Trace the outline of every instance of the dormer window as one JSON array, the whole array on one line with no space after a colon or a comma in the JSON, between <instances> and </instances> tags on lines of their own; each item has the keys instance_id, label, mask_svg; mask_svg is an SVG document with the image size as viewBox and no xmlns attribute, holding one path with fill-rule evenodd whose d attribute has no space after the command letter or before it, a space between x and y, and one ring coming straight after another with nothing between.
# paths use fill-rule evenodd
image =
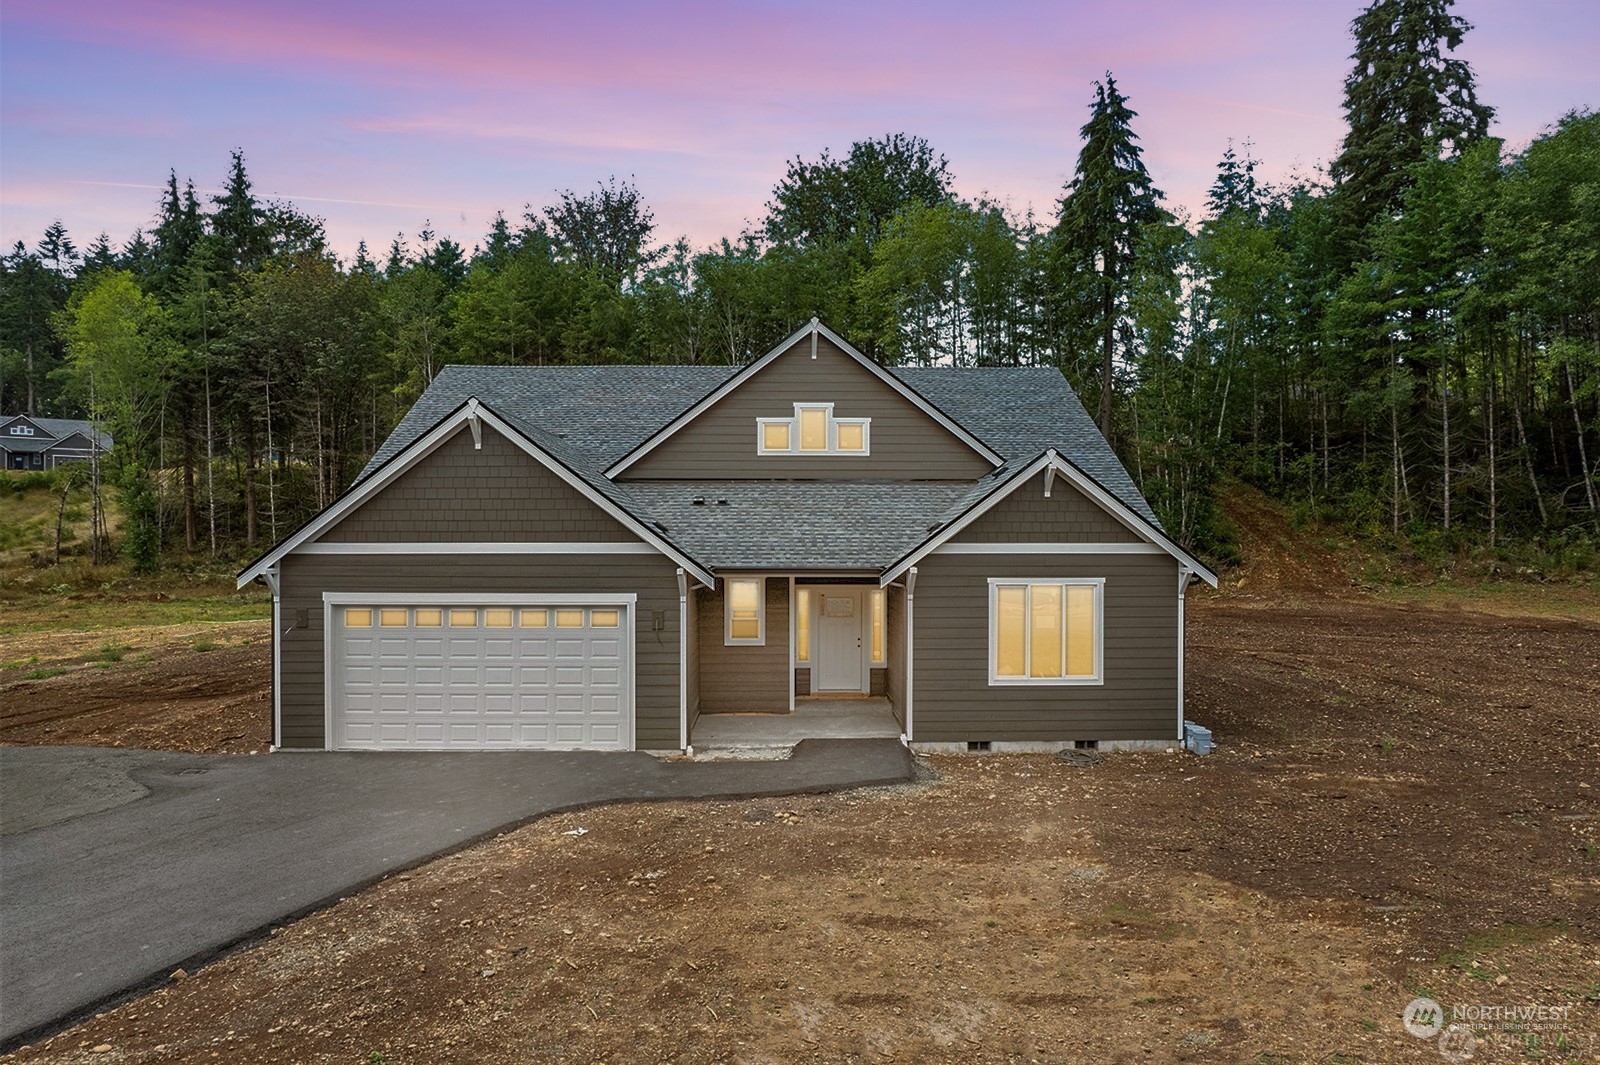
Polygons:
<instances>
[{"instance_id":1,"label":"dormer window","mask_svg":"<svg viewBox=\"0 0 1600 1065\"><path fill-rule=\"evenodd\" d=\"M796 403L791 418L758 418L758 455L868 455L870 451L870 418L836 418L833 414L833 404L808 404Z\"/></svg>"}]
</instances>

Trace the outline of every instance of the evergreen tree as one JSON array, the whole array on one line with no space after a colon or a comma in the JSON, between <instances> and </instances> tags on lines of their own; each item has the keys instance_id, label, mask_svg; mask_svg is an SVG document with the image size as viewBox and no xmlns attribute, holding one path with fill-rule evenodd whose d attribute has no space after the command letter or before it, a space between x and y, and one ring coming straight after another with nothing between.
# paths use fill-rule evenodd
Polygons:
<instances>
[{"instance_id":1,"label":"evergreen tree","mask_svg":"<svg viewBox=\"0 0 1600 1065\"><path fill-rule=\"evenodd\" d=\"M951 178L947 160L920 137L897 133L876 139L855 142L844 160L834 160L825 149L816 163L793 158L767 206L766 237L774 243L807 247L830 241L857 238L869 250L889 220L917 202L929 207L951 199Z\"/></svg>"},{"instance_id":2,"label":"evergreen tree","mask_svg":"<svg viewBox=\"0 0 1600 1065\"><path fill-rule=\"evenodd\" d=\"M1486 134L1494 109L1477 102L1473 73L1465 60L1450 57L1472 25L1449 11L1455 0L1377 0L1351 23L1356 46L1351 56L1354 65L1344 84L1344 110L1350 127L1330 171L1336 186L1343 240L1354 245L1371 221L1398 208L1413 166L1442 150L1451 156Z\"/></svg>"},{"instance_id":3,"label":"evergreen tree","mask_svg":"<svg viewBox=\"0 0 1600 1065\"><path fill-rule=\"evenodd\" d=\"M270 241L264 211L254 196L251 182L245 170L242 151L233 150L230 172L225 193L212 199L216 209L210 217L211 232L221 245L223 257L236 275L248 273L261 266L270 253Z\"/></svg>"},{"instance_id":4,"label":"evergreen tree","mask_svg":"<svg viewBox=\"0 0 1600 1065\"><path fill-rule=\"evenodd\" d=\"M1081 291L1093 300L1076 315L1075 346L1081 347L1090 334L1099 336L1099 425L1109 439L1112 432L1112 398L1119 322L1125 313L1146 226L1170 221L1170 216L1158 205L1163 193L1153 187L1130 123L1135 116L1108 71L1104 83L1096 82L1090 120L1080 130L1085 142L1061 205L1055 236L1059 276L1064 283L1062 294L1072 301Z\"/></svg>"}]
</instances>

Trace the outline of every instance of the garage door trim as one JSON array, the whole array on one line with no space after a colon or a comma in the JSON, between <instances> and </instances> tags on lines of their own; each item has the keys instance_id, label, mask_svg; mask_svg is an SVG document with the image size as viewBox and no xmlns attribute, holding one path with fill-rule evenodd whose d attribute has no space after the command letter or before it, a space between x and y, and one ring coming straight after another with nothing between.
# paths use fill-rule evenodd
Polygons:
<instances>
[{"instance_id":1,"label":"garage door trim","mask_svg":"<svg viewBox=\"0 0 1600 1065\"><path fill-rule=\"evenodd\" d=\"M337 592L323 592L324 724L324 750L334 750L334 701L336 690L335 610L343 606L456 606L527 607L591 606L623 608L624 613L623 669L625 706L623 718L628 728L626 750L636 750L636 660L637 593L519 593Z\"/></svg>"}]
</instances>

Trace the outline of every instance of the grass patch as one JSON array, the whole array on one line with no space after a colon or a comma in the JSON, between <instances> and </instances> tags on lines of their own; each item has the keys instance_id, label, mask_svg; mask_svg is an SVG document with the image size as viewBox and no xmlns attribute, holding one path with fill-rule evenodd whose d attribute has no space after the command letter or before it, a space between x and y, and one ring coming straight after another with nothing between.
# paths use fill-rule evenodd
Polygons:
<instances>
[{"instance_id":1,"label":"grass patch","mask_svg":"<svg viewBox=\"0 0 1600 1065\"><path fill-rule=\"evenodd\" d=\"M64 668L56 667L48 667L33 670L23 676L23 680L42 680L63 675L68 671Z\"/></svg>"},{"instance_id":2,"label":"grass patch","mask_svg":"<svg viewBox=\"0 0 1600 1065\"><path fill-rule=\"evenodd\" d=\"M129 645L108 643L104 645L90 656L92 661L105 665L122 661L128 651L132 649Z\"/></svg>"},{"instance_id":3,"label":"grass patch","mask_svg":"<svg viewBox=\"0 0 1600 1065\"><path fill-rule=\"evenodd\" d=\"M217 643L209 639L201 639L196 641L191 645L193 650L200 653L210 652L217 647Z\"/></svg>"},{"instance_id":4,"label":"grass patch","mask_svg":"<svg viewBox=\"0 0 1600 1065\"><path fill-rule=\"evenodd\" d=\"M1528 945L1545 941L1563 933L1567 927L1563 921L1548 921L1530 925L1508 923L1468 935L1457 948L1442 952L1440 962L1475 978L1492 980L1493 976L1473 964L1475 957L1511 947Z\"/></svg>"}]
</instances>

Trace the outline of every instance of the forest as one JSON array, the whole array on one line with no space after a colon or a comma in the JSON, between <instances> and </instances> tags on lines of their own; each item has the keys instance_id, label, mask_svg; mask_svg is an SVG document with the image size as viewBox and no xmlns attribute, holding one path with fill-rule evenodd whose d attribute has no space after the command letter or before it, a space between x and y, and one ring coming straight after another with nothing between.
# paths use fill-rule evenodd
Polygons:
<instances>
[{"instance_id":1,"label":"forest","mask_svg":"<svg viewBox=\"0 0 1600 1065\"><path fill-rule=\"evenodd\" d=\"M116 244L104 233L80 248L61 221L0 258L0 412L94 418L117 442L98 469L71 472L116 497L121 523L85 548L147 572L182 558L252 555L340 495L419 392L446 363L744 363L816 315L883 365L1054 365L1071 381L1176 539L1225 562L1229 533L1216 505L1218 484L1235 477L1283 501L1293 514L1436 557L1539 557L1558 568L1593 568L1600 526L1600 113L1572 110L1516 151L1488 133L1493 113L1455 50L1471 28L1442 0L1377 0L1352 23L1353 54L1344 87L1345 138L1325 170L1269 186L1248 144L1220 146L1214 182L1199 218L1175 216L1147 171L1130 98L1110 72L1092 86L1080 155L1051 218L1017 217L994 201L957 196L950 162L923 138L900 132L790 160L759 220L708 249L661 237L635 179L610 179L492 219L471 250L422 228L344 261L329 250L320 218L255 196L242 150L233 153L222 192L206 198L171 172L149 227Z\"/></svg>"}]
</instances>

